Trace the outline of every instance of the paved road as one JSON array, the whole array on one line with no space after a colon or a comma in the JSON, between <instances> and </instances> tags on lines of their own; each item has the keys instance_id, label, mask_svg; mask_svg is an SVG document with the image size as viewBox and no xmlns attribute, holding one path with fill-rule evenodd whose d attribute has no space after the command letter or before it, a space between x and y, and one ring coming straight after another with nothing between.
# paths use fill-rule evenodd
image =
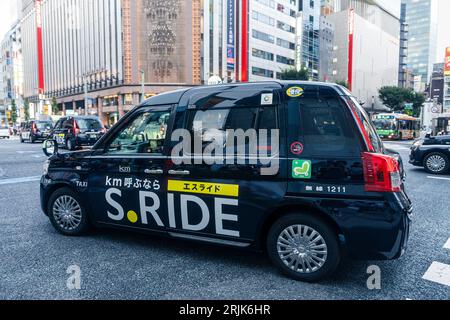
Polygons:
<instances>
[{"instance_id":1,"label":"paved road","mask_svg":"<svg viewBox=\"0 0 450 320\"><path fill-rule=\"evenodd\" d=\"M34 178L41 174L43 160L40 146L0 140L0 299L299 299L450 299L450 286L423 279L426 272L428 278L435 279L434 269L450 264L450 249L443 248L450 237L449 197L450 176L444 176L447 180L432 179L421 169L406 165L408 176L407 189L415 204L415 219L407 254L398 261L374 262L346 261L337 274L331 279L319 284L308 284L292 281L282 276L272 267L267 258L259 254L186 243L154 237L111 231L95 231L84 238L67 238L57 234L39 208L39 182ZM69 275L65 272L70 265L79 265L82 273L81 290L68 290L66 284ZM367 268L374 264L381 268L381 290L367 290ZM388 144L407 158L409 142L397 142Z\"/></svg>"}]
</instances>

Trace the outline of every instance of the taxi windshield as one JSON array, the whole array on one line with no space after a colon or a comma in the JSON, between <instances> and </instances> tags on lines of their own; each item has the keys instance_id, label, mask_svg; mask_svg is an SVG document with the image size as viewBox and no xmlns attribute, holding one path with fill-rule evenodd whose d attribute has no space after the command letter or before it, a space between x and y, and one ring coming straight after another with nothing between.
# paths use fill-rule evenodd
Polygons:
<instances>
[{"instance_id":1,"label":"taxi windshield","mask_svg":"<svg viewBox=\"0 0 450 320\"><path fill-rule=\"evenodd\" d=\"M138 116L121 131L108 149L109 153L131 154L136 153L162 153L165 139L166 137L167 126L170 116L170 112L144 112Z\"/></svg>"}]
</instances>

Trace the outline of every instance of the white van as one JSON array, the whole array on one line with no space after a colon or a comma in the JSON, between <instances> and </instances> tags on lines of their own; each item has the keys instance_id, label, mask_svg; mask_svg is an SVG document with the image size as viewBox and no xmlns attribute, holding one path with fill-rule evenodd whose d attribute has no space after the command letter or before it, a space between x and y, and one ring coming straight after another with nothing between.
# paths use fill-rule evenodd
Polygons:
<instances>
[{"instance_id":1,"label":"white van","mask_svg":"<svg viewBox=\"0 0 450 320\"><path fill-rule=\"evenodd\" d=\"M7 124L0 124L0 138L2 139L6 138L10 139L10 132L9 125Z\"/></svg>"}]
</instances>

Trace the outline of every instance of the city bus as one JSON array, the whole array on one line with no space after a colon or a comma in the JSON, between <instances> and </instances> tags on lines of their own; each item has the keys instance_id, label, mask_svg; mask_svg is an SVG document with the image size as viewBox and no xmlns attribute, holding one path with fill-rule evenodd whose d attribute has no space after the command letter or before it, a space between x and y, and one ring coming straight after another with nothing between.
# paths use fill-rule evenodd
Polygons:
<instances>
[{"instance_id":1,"label":"city bus","mask_svg":"<svg viewBox=\"0 0 450 320\"><path fill-rule=\"evenodd\" d=\"M373 121L379 135L382 139L399 140L410 140L415 139L420 137L420 120L411 116L403 114L378 114L373 117Z\"/></svg>"}]
</instances>

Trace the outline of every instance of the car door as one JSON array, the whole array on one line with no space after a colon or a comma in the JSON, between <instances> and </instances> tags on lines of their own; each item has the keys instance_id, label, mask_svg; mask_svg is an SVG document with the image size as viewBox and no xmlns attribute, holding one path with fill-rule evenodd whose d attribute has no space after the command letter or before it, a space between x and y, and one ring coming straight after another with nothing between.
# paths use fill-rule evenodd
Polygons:
<instances>
[{"instance_id":1,"label":"car door","mask_svg":"<svg viewBox=\"0 0 450 320\"><path fill-rule=\"evenodd\" d=\"M119 127L114 129L106 140L101 149L95 150L90 162L91 174L88 183L90 202L94 220L99 224L120 227L164 232L168 222L165 190L167 189L167 178L165 170L165 163L168 158L166 152L166 139L170 123L173 106L158 106L141 108L128 117Z\"/></svg>"},{"instance_id":2,"label":"car door","mask_svg":"<svg viewBox=\"0 0 450 320\"><path fill-rule=\"evenodd\" d=\"M181 129L194 140L190 152L178 153L176 144L173 150L175 160L177 155L184 155L182 164L175 162L169 172L168 191L174 202L169 212L174 212L174 218L169 230L172 236L190 239L197 239L209 242L245 247L253 243L258 237L258 231L267 215L282 202L287 190L285 152L277 146L285 137L283 122L284 118L278 97L277 87L259 88L242 86L237 88L222 88L216 92L208 92L208 89L194 91L192 99L178 110L174 129ZM235 147L228 153L226 146L233 140L230 129L245 132L256 131L258 140L254 148L249 139L242 143L236 139ZM209 154L211 144L217 142L218 150L222 148L223 156L219 153ZM267 129L265 142L260 138L258 129ZM271 144L271 132L274 139ZM174 132L174 140L178 138Z\"/></svg>"}]
</instances>

